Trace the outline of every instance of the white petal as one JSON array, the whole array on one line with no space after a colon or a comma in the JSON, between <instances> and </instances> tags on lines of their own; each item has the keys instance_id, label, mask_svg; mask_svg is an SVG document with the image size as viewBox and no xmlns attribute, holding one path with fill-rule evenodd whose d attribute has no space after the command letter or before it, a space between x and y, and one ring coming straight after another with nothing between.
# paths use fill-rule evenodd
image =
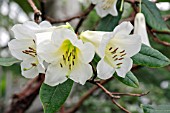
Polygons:
<instances>
[{"instance_id":1,"label":"white petal","mask_svg":"<svg viewBox=\"0 0 170 113\"><path fill-rule=\"evenodd\" d=\"M36 33L36 38L35 42L36 40L36 45L38 45L42 42L47 41L51 41L52 32L39 32L41 33Z\"/></svg>"},{"instance_id":2,"label":"white petal","mask_svg":"<svg viewBox=\"0 0 170 113\"><path fill-rule=\"evenodd\" d=\"M116 69L116 71L118 75L119 76L123 78L125 78L126 73L129 72L132 67L133 63L132 59L130 58L124 58L126 59L122 60L123 62L121 63L123 63L119 69Z\"/></svg>"},{"instance_id":3,"label":"white petal","mask_svg":"<svg viewBox=\"0 0 170 113\"><path fill-rule=\"evenodd\" d=\"M75 44L75 46L79 48L80 50L80 55L79 53L80 60L81 60L85 63L90 63L88 62L92 61L93 57L94 57L95 51L94 47L91 43L87 43L89 42L83 44L81 40L78 40Z\"/></svg>"},{"instance_id":4,"label":"white petal","mask_svg":"<svg viewBox=\"0 0 170 113\"><path fill-rule=\"evenodd\" d=\"M151 46L148 39L148 35L146 29L146 24L144 15L141 13L140 13L136 14L136 15L134 23L134 34L137 34L141 36L142 42L143 43L151 47Z\"/></svg>"},{"instance_id":5,"label":"white petal","mask_svg":"<svg viewBox=\"0 0 170 113\"><path fill-rule=\"evenodd\" d=\"M96 52L98 53L98 49L102 39L103 35L107 33L108 32L96 31L84 31L86 32L82 32L80 35L80 39L84 40L82 41L84 42L88 42L92 43L95 47Z\"/></svg>"},{"instance_id":6,"label":"white petal","mask_svg":"<svg viewBox=\"0 0 170 113\"><path fill-rule=\"evenodd\" d=\"M107 45L109 42L113 37L113 33L107 33L103 35L101 43L100 43L98 51L99 51L99 55L102 59L103 58L105 54L105 50Z\"/></svg>"},{"instance_id":7,"label":"white petal","mask_svg":"<svg viewBox=\"0 0 170 113\"><path fill-rule=\"evenodd\" d=\"M46 72L45 79L44 83L51 86L55 86L61 83L62 83L67 80L66 74L68 70L65 68L61 68L58 63L58 66L57 64L55 65L51 64L48 66L48 68Z\"/></svg>"},{"instance_id":8,"label":"white petal","mask_svg":"<svg viewBox=\"0 0 170 113\"><path fill-rule=\"evenodd\" d=\"M10 50L12 55L18 59L20 60L24 60L33 57L31 56L26 54L21 51L28 50L29 46L30 47L36 48L35 47L34 43L32 39L24 39L20 40L14 39L9 42L8 43L9 50Z\"/></svg>"},{"instance_id":9,"label":"white petal","mask_svg":"<svg viewBox=\"0 0 170 113\"><path fill-rule=\"evenodd\" d=\"M72 31L66 28L59 28L61 29L57 29L53 32L52 37L52 41L57 47L61 47L60 46L64 40L69 39L73 45L78 39L77 40L77 35Z\"/></svg>"},{"instance_id":10,"label":"white petal","mask_svg":"<svg viewBox=\"0 0 170 113\"><path fill-rule=\"evenodd\" d=\"M54 45L49 41L45 41L41 43L37 46L37 52L40 58L44 59L45 61L49 63L54 63L52 62L56 61L57 56L56 55L57 48L54 46L56 45Z\"/></svg>"},{"instance_id":11,"label":"white petal","mask_svg":"<svg viewBox=\"0 0 170 113\"><path fill-rule=\"evenodd\" d=\"M97 13L100 17L104 17L109 14L109 10L103 10L102 5L103 7L103 3L101 2L102 3L98 3L95 8Z\"/></svg>"},{"instance_id":12,"label":"white petal","mask_svg":"<svg viewBox=\"0 0 170 113\"><path fill-rule=\"evenodd\" d=\"M79 65L78 63L72 71L69 77L71 79L75 82L79 83L83 85L84 85L87 80L91 78L89 77L91 77L93 72L92 73L92 68L89 64L79 63Z\"/></svg>"},{"instance_id":13,"label":"white petal","mask_svg":"<svg viewBox=\"0 0 170 113\"><path fill-rule=\"evenodd\" d=\"M13 26L11 30L13 31L14 35L15 38L18 39L34 39L35 37L35 35L33 31L26 27L20 24L17 24Z\"/></svg>"},{"instance_id":14,"label":"white petal","mask_svg":"<svg viewBox=\"0 0 170 113\"><path fill-rule=\"evenodd\" d=\"M109 11L109 13L113 16L117 16L118 14L117 7L116 9L117 0L114 0L114 1L113 5Z\"/></svg>"},{"instance_id":15,"label":"white petal","mask_svg":"<svg viewBox=\"0 0 170 113\"><path fill-rule=\"evenodd\" d=\"M97 67L97 73L98 75L97 76L101 79L107 79L111 78L115 71L115 69L109 65L103 60L105 59L102 59L98 62Z\"/></svg>"},{"instance_id":16,"label":"white petal","mask_svg":"<svg viewBox=\"0 0 170 113\"><path fill-rule=\"evenodd\" d=\"M127 57L131 57L139 52L141 48L141 39L139 35L135 35L135 34L133 35L124 35L117 37L113 38L111 43L114 45L116 46L114 47L122 48L120 49L125 50L126 56Z\"/></svg>"},{"instance_id":17,"label":"white petal","mask_svg":"<svg viewBox=\"0 0 170 113\"><path fill-rule=\"evenodd\" d=\"M35 59L34 58L30 58L30 59L25 60L23 62L21 62L21 71L22 71L22 75L27 78L35 78L36 76L38 76L39 72L38 72L38 69L37 66L32 67L31 63L35 62ZM29 69L29 70L27 70L26 71L24 69ZM31 67L32 67L32 68ZM30 69L29 68L30 68Z\"/></svg>"},{"instance_id":18,"label":"white petal","mask_svg":"<svg viewBox=\"0 0 170 113\"><path fill-rule=\"evenodd\" d=\"M90 1L94 4L96 4L102 1L103 0L92 0Z\"/></svg>"},{"instance_id":19,"label":"white petal","mask_svg":"<svg viewBox=\"0 0 170 113\"><path fill-rule=\"evenodd\" d=\"M53 26L49 23L51 22L45 21L43 21L38 25L43 28L48 28Z\"/></svg>"},{"instance_id":20,"label":"white petal","mask_svg":"<svg viewBox=\"0 0 170 113\"><path fill-rule=\"evenodd\" d=\"M35 30L40 29L39 25L33 21L28 21L24 23L23 22L23 26L28 28L32 30Z\"/></svg>"},{"instance_id":21,"label":"white petal","mask_svg":"<svg viewBox=\"0 0 170 113\"><path fill-rule=\"evenodd\" d=\"M115 36L118 36L123 34L124 35L129 35L133 28L133 25L129 22L123 22L116 27L115 28L113 32L114 32Z\"/></svg>"}]
</instances>

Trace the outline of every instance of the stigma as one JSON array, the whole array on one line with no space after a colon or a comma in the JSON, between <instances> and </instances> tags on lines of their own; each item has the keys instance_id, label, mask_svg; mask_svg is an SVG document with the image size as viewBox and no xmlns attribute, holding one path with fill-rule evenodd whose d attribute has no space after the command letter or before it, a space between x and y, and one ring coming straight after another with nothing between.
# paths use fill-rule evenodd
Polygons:
<instances>
[{"instance_id":1,"label":"stigma","mask_svg":"<svg viewBox=\"0 0 170 113\"><path fill-rule=\"evenodd\" d=\"M107 10L111 8L114 2L114 0L104 0L103 1L102 0L103 4L102 6L103 10Z\"/></svg>"}]
</instances>

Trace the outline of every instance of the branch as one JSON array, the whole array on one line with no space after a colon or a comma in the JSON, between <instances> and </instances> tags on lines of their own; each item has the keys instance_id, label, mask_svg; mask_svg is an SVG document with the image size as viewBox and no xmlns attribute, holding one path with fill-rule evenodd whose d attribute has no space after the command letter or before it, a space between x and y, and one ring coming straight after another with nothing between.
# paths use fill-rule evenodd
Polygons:
<instances>
[{"instance_id":1,"label":"branch","mask_svg":"<svg viewBox=\"0 0 170 113\"><path fill-rule=\"evenodd\" d=\"M105 87L104 89L104 85L103 87L100 83L96 83L96 85L102 89L112 100L113 103L117 106L123 111L127 113L131 113L130 112L119 104L113 99L115 96L113 96L111 92L109 92Z\"/></svg>"},{"instance_id":2,"label":"branch","mask_svg":"<svg viewBox=\"0 0 170 113\"><path fill-rule=\"evenodd\" d=\"M138 94L126 93L113 92L110 94L114 95L125 96L130 96L139 97L144 96L148 94L149 94L149 92Z\"/></svg>"},{"instance_id":3,"label":"branch","mask_svg":"<svg viewBox=\"0 0 170 113\"><path fill-rule=\"evenodd\" d=\"M27 110L34 100L39 93L39 91L40 87L44 80L44 74L39 74L39 76L31 80L27 83L25 87L20 93L16 94L13 95L11 104L8 108L5 113L23 113Z\"/></svg>"},{"instance_id":4,"label":"branch","mask_svg":"<svg viewBox=\"0 0 170 113\"><path fill-rule=\"evenodd\" d=\"M85 11L85 12L80 14L64 20L56 20L48 16L45 16L46 20L50 21L52 25L53 24L58 23L63 23L68 22L74 19L79 18L85 18L90 12L94 7L94 6L92 3Z\"/></svg>"},{"instance_id":5,"label":"branch","mask_svg":"<svg viewBox=\"0 0 170 113\"><path fill-rule=\"evenodd\" d=\"M98 86L94 86L84 94L79 100L76 105L73 106L73 108L71 108L64 113L74 113L78 110L85 100L91 96L99 87ZM107 79L109 80L100 81L102 82L99 84L104 84L108 83L111 79Z\"/></svg>"},{"instance_id":6,"label":"branch","mask_svg":"<svg viewBox=\"0 0 170 113\"><path fill-rule=\"evenodd\" d=\"M36 23L39 23L39 18L42 14L40 10L38 10L38 9L33 1L34 0L27 0L30 5L32 8L34 12L34 19Z\"/></svg>"}]
</instances>

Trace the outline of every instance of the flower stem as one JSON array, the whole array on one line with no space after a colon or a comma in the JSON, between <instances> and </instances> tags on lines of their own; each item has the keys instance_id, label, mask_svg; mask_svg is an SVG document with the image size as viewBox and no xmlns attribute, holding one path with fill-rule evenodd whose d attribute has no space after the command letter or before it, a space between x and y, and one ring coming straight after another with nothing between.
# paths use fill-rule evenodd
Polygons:
<instances>
[{"instance_id":1,"label":"flower stem","mask_svg":"<svg viewBox=\"0 0 170 113\"><path fill-rule=\"evenodd\" d=\"M142 0L140 0L139 9L139 13L141 13L141 8L142 8L141 4Z\"/></svg>"}]
</instances>

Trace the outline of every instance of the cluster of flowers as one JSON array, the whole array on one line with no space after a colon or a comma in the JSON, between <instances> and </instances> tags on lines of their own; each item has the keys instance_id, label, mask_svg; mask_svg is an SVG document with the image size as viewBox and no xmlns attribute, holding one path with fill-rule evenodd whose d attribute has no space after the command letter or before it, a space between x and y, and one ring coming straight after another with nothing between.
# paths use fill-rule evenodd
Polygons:
<instances>
[{"instance_id":1,"label":"cluster of flowers","mask_svg":"<svg viewBox=\"0 0 170 113\"><path fill-rule=\"evenodd\" d=\"M113 16L118 16L118 12L116 6L118 0L91 0L92 3L97 5L95 7L97 13L100 17L104 17L109 14L111 14ZM142 43L146 44L146 45L150 46L149 40L148 39L148 35L146 30L146 26L145 17L143 13L140 12L136 14L134 22L134 33L139 35L143 38L140 39L142 39ZM137 0L139 1L141 0Z\"/></svg>"},{"instance_id":2,"label":"cluster of flowers","mask_svg":"<svg viewBox=\"0 0 170 113\"><path fill-rule=\"evenodd\" d=\"M141 47L141 41L140 36L135 34L129 35L133 28L132 24L129 22L124 22L119 25L111 32L89 31L82 32L80 35L76 35L73 29L69 24L63 25L56 27L51 25L49 22L45 21L41 22L39 25L32 21L28 21L23 24L18 24L13 26L12 30L16 39L11 40L8 44L10 50L12 55L18 59L22 60L21 65L22 75L28 78L33 78L40 73L45 73L45 83L51 86L55 86L65 81L69 78L78 83L83 85L93 74L92 68L89 62L91 62L94 56L95 52L102 58L98 63L97 68L97 74L100 79L107 79L111 77L116 71L119 76L124 78L126 74L132 67L133 63L131 57L137 53L138 53Z\"/></svg>"}]
</instances>

